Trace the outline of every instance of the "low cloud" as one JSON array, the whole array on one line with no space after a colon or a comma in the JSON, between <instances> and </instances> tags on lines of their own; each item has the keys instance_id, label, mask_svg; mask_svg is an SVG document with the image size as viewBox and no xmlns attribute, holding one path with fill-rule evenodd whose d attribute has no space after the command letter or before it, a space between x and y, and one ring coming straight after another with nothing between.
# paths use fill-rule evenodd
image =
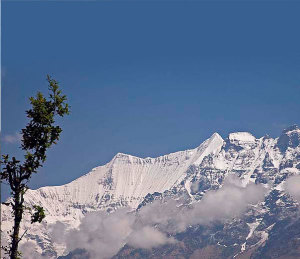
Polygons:
<instances>
[{"instance_id":1,"label":"low cloud","mask_svg":"<svg viewBox=\"0 0 300 259\"><path fill-rule=\"evenodd\" d=\"M239 179L235 177L230 177L225 180L223 187L218 190L213 190L206 193L202 200L194 205L191 211L185 213L184 217L188 224L206 224L210 223L214 221L224 221L230 219L234 217L240 217L246 210L248 206L256 204L264 199L265 194L267 190L262 185L258 185L253 183L249 183L246 187L242 187L242 185Z\"/></svg>"},{"instance_id":2,"label":"low cloud","mask_svg":"<svg viewBox=\"0 0 300 259\"><path fill-rule=\"evenodd\" d=\"M22 138L21 134L20 133L16 133L12 135L10 135L8 134L3 136L3 142L10 144L20 143Z\"/></svg>"},{"instance_id":3,"label":"low cloud","mask_svg":"<svg viewBox=\"0 0 300 259\"><path fill-rule=\"evenodd\" d=\"M27 259L46 259L49 257L43 256L35 250L36 248L36 243L32 241L28 241L20 245L20 249L18 250L22 251L22 258Z\"/></svg>"},{"instance_id":4,"label":"low cloud","mask_svg":"<svg viewBox=\"0 0 300 259\"><path fill-rule=\"evenodd\" d=\"M79 248L87 251L90 258L97 258L101 259L113 257L127 242L131 247L148 249L168 243L172 243L176 241L172 238L168 238L166 234L161 232L153 227L147 226L141 227L137 221L135 213L130 213L128 209L120 209L115 212L110 214L103 212L98 212L90 213L83 218L79 228L69 231L64 236L61 232L61 229L66 229L60 225L63 223L55 224L52 228L51 237L54 242L61 243L66 243L67 251L72 251Z\"/></svg>"},{"instance_id":5,"label":"low cloud","mask_svg":"<svg viewBox=\"0 0 300 259\"><path fill-rule=\"evenodd\" d=\"M66 231L62 223L57 223L51 227L51 235L52 241L65 244L68 251L72 251L76 249L84 249L89 254L89 258L98 258L100 259L109 258L116 254L126 244L136 248L151 249L163 245L178 242L171 235L184 231L189 225L210 224L217 221L225 221L234 217L239 217L246 211L249 204L256 204L264 199L264 196L267 190L261 185L251 183L243 187L239 179L234 177L230 177L225 180L223 185L220 189L213 191L208 191L200 201L188 206L183 206L182 200L175 200L171 199L160 201L156 201L142 208L137 212L130 212L129 209L120 209L113 213L109 214L102 212L95 212L87 214L82 220L78 229Z\"/></svg>"},{"instance_id":6,"label":"low cloud","mask_svg":"<svg viewBox=\"0 0 300 259\"><path fill-rule=\"evenodd\" d=\"M74 250L77 248L85 249L89 254L89 258L109 258L118 252L118 251L124 244L124 242L131 230L134 220L134 216L129 214L127 209L121 209L109 215L103 212L95 213L91 213L86 216L82 221L80 225L78 230L72 230L68 232L66 236L66 240L67 250L70 251Z\"/></svg>"},{"instance_id":7,"label":"low cloud","mask_svg":"<svg viewBox=\"0 0 300 259\"><path fill-rule=\"evenodd\" d=\"M134 232L128 237L128 241L127 244L133 247L138 248L149 249L160 246L166 244L171 244L176 242L174 238L168 238L166 234L161 232L155 228L148 226L146 226Z\"/></svg>"},{"instance_id":8,"label":"low cloud","mask_svg":"<svg viewBox=\"0 0 300 259\"><path fill-rule=\"evenodd\" d=\"M1 74L2 82L6 77L7 75L7 71L6 66L5 68L2 64L1 70ZM2 86L3 88L3 85Z\"/></svg>"},{"instance_id":9,"label":"low cloud","mask_svg":"<svg viewBox=\"0 0 300 259\"><path fill-rule=\"evenodd\" d=\"M284 187L287 192L298 202L300 202L300 175L296 175L288 178L286 182Z\"/></svg>"},{"instance_id":10,"label":"low cloud","mask_svg":"<svg viewBox=\"0 0 300 259\"><path fill-rule=\"evenodd\" d=\"M55 224L51 224L49 227L49 232L52 239L54 241L57 243L63 243L65 239L64 234L65 236L66 230L66 225L61 222L57 221Z\"/></svg>"},{"instance_id":11,"label":"low cloud","mask_svg":"<svg viewBox=\"0 0 300 259\"><path fill-rule=\"evenodd\" d=\"M205 225L218 221L225 221L235 217L240 217L247 209L249 205L258 203L264 200L267 189L259 184L250 183L245 187L243 187L241 181L236 177L231 176L225 179L224 184L220 189L216 190L208 191L200 201L189 206L189 208L182 207L180 201L170 200L165 202L157 201L145 207L140 213L141 220L147 224L160 224L162 229L168 232L173 233L184 231L188 226L200 224Z\"/></svg>"}]
</instances>

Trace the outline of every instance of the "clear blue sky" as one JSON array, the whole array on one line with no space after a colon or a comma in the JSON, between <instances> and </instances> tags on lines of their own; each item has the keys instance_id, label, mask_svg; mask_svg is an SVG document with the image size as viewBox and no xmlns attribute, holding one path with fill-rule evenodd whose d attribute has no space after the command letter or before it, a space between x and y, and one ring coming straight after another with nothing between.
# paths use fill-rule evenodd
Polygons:
<instances>
[{"instance_id":1,"label":"clear blue sky","mask_svg":"<svg viewBox=\"0 0 300 259\"><path fill-rule=\"evenodd\" d=\"M40 90L46 92L46 73L52 74L60 83L72 107L72 114L62 122L64 131L58 145L53 148L43 169L32 180L32 188L48 185L61 185L82 175L94 167L106 163L119 151L143 157L159 155L195 147L215 132L219 132L224 138L232 131L249 131L259 138L267 133L274 137L279 135L283 128L292 124L300 124L300 2L237 2L156 1L52 2L2 2L2 152L15 153L19 144L6 137L20 131L26 122L24 112L28 107L28 97Z\"/></svg>"}]
</instances>

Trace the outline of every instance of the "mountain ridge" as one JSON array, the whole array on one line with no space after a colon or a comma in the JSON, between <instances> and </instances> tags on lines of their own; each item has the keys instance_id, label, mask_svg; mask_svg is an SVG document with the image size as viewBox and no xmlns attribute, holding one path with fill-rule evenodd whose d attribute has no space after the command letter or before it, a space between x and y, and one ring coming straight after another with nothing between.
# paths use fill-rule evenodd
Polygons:
<instances>
[{"instance_id":1,"label":"mountain ridge","mask_svg":"<svg viewBox=\"0 0 300 259\"><path fill-rule=\"evenodd\" d=\"M218 190L222 185L224 180L229 174L233 174L240 178L244 187L251 182L264 185L273 190L283 192L283 185L288 177L300 174L300 150L299 146L300 130L298 126L294 125L283 131L280 137L274 139L266 136L257 139L250 132L237 132L229 134L224 140L219 134L215 133L196 148L171 153L154 158L147 157L143 158L122 153L117 153L109 162L104 165L93 168L90 172L65 185L59 186L43 187L36 190L29 190L26 194L26 205L38 204L44 207L47 216L42 226L31 226L27 217L24 221L22 229L29 229L24 239L35 243L35 248L38 253L43 254L48 258L54 258L67 252L63 245L59 245L52 241L48 228L57 222L63 222L70 229L77 229L81 221L88 213L96 211L104 211L111 212L124 207L129 207L132 211L147 205L155 200L170 197L186 197L188 202L195 203L202 199L209 190ZM9 210L5 208L3 212L4 229L8 230L11 226L11 218ZM246 250L249 236L246 241L243 249Z\"/></svg>"}]
</instances>

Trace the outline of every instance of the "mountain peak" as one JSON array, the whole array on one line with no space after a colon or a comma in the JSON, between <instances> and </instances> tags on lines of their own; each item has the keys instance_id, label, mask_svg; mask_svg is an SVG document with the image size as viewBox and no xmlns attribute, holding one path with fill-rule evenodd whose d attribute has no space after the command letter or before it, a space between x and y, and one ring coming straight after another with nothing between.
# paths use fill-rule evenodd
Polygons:
<instances>
[{"instance_id":1,"label":"mountain peak","mask_svg":"<svg viewBox=\"0 0 300 259\"><path fill-rule=\"evenodd\" d=\"M118 158L131 156L131 155L120 152L118 152L114 157L114 158Z\"/></svg>"},{"instance_id":2,"label":"mountain peak","mask_svg":"<svg viewBox=\"0 0 300 259\"><path fill-rule=\"evenodd\" d=\"M285 129L281 135L278 140L277 145L281 152L285 152L289 147L294 148L300 145L300 129L297 125L293 125Z\"/></svg>"},{"instance_id":3,"label":"mountain peak","mask_svg":"<svg viewBox=\"0 0 300 259\"><path fill-rule=\"evenodd\" d=\"M224 139L216 132L209 138L212 139L216 139L214 138L222 140Z\"/></svg>"},{"instance_id":4,"label":"mountain peak","mask_svg":"<svg viewBox=\"0 0 300 259\"><path fill-rule=\"evenodd\" d=\"M247 132L237 132L233 133L230 133L228 137L228 138L230 141L231 142L255 142L256 139L251 133Z\"/></svg>"},{"instance_id":5,"label":"mountain peak","mask_svg":"<svg viewBox=\"0 0 300 259\"><path fill-rule=\"evenodd\" d=\"M122 163L120 164L127 163L133 163L135 161L142 160L140 159L142 158L131 155L119 152L112 158L111 162L116 163Z\"/></svg>"},{"instance_id":6,"label":"mountain peak","mask_svg":"<svg viewBox=\"0 0 300 259\"><path fill-rule=\"evenodd\" d=\"M300 129L298 125L294 124L295 125L290 126L287 128L283 130L283 133L293 132L296 131L297 133L297 130L300 134Z\"/></svg>"},{"instance_id":7,"label":"mountain peak","mask_svg":"<svg viewBox=\"0 0 300 259\"><path fill-rule=\"evenodd\" d=\"M289 199L279 200L286 180L289 175L299 174L300 154L300 130L298 126L294 125L285 130L279 139L267 138L257 139L249 132L237 132L229 134L225 141L218 133L214 133L198 147L152 158L148 157L143 158L119 152L106 164L95 168L89 173L63 186L44 187L37 190L28 190L25 197L26 205L39 204L44 208L47 215L47 221L38 228L34 226L28 228L28 233L24 236L36 245L36 250L52 256L48 258L56 258L66 251L66 244L57 244L52 237L52 226L58 222L62 222L66 225L66 229L78 229L79 224L89 212L108 212L112 212L120 208L127 207L134 211L141 206L147 206L161 199L162 203L167 205L169 199L182 200L184 206L192 206L207 195L211 190L216 191L225 184L224 179L229 175L233 175L240 179L242 185L238 192L247 187L249 182L250 191L253 186L251 182L267 184L270 195L263 204L250 210L245 219L237 229L236 220L228 232L230 238L233 232L241 230L237 236L242 237L240 245L243 249L251 246L262 233L268 234L269 222L263 218L269 219L278 198L280 204L287 202L287 208L293 208ZM6 205L3 212L3 234L11 229L12 216L10 210ZM24 222L24 226L31 226L29 214ZM236 240L232 239L232 247L236 248ZM216 205L222 208L222 204L217 200ZM249 234L243 229L248 225ZM239 200L233 199L230 203L237 201L239 207ZM253 222L253 216L259 219ZM290 211L284 213L290 216ZM253 240L248 236L253 234ZM248 196L253 196L251 191ZM224 243L228 241L226 236ZM259 226L258 231L254 230ZM211 210L214 215L215 210Z\"/></svg>"}]
</instances>

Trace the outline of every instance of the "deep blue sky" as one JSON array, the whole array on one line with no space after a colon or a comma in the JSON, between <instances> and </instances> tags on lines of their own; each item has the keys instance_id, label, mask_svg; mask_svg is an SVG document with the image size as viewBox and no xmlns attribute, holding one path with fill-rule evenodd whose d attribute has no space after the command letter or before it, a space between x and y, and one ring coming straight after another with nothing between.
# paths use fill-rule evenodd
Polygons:
<instances>
[{"instance_id":1,"label":"deep blue sky","mask_svg":"<svg viewBox=\"0 0 300 259\"><path fill-rule=\"evenodd\" d=\"M19 143L6 143L3 139L18 132L26 123L24 112L28 107L28 98L39 90L46 92L46 74L50 73L60 82L72 108L72 114L62 122L64 131L58 145L53 148L43 169L32 180L32 187L64 184L86 173L92 168L109 161L117 151L144 157L160 155L197 146L214 132L218 132L225 138L231 131L249 131L258 137L268 134L276 138L287 125L300 124L300 2L283 2L202 2L137 1L121 2L34 2L2 2L2 147L2 152L16 152Z\"/></svg>"}]
</instances>

